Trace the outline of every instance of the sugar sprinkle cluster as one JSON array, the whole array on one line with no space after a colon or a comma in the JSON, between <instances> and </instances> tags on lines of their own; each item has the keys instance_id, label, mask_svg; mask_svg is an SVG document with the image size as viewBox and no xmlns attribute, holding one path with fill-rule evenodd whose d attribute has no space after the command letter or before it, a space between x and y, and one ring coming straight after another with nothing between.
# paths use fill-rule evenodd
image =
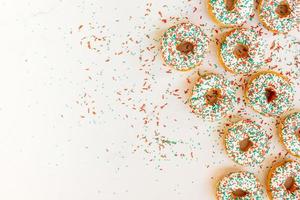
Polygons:
<instances>
[{"instance_id":1,"label":"sugar sprinkle cluster","mask_svg":"<svg viewBox=\"0 0 300 200\"><path fill-rule=\"evenodd\" d=\"M192 79L190 74L186 77L160 65L159 53L158 51L160 39L153 32L159 32L165 27L180 23L184 20L196 22L209 36L208 38L217 38L223 30L207 21L201 9L203 3L192 1L180 1L173 5L162 4L158 6L151 3L137 5L142 11L142 15L133 13L125 19L115 18L113 24L100 21L96 11L92 16L91 23L81 22L70 31L66 30L66 38L73 38L79 35L78 42L88 55L107 57L101 62L86 61L78 57L78 62L81 66L80 71L84 79L84 83L69 83L74 85L79 84L84 86L78 95L75 105L69 104L67 109L71 111L72 116L77 107L81 112L77 115L80 126L86 123L91 125L104 124L109 120L104 116L108 113L112 113L115 120L122 120L127 122L134 138L133 145L127 137L122 145L107 144L104 155L115 155L125 163L128 157L139 155L146 161L146 165L151 167L159 165L156 169L167 170L167 162L160 162L164 160L184 160L188 162L196 160L195 158L203 157L203 137L212 140L211 148L205 148L205 153L209 153L212 159L201 163L208 169L216 167L225 163L224 159L218 156L224 152L219 144L224 125L222 121L206 126L204 132L201 124L188 115L183 121L179 116L166 114L174 104L171 100L181 103L185 101L191 91ZM266 60L270 69L276 69L289 77L293 78L299 88L299 53L297 46L299 42L296 37L292 40L287 36L276 35L273 40L268 41L270 48L266 52L271 54ZM274 131L272 122L260 115L249 113L246 106L242 105L236 112L240 117L249 116L256 119L260 124L268 127L268 132ZM215 70L221 73L225 74L216 63L215 59L208 59L200 70ZM251 28L267 39L274 38L259 24L254 24ZM276 160L285 158L287 154L284 150L271 152L270 156ZM114 32L114 26L121 26L121 23L126 23L131 28L118 33ZM183 132L191 133L192 139L180 138ZM129 167L125 165L111 166L117 171ZM66 47L67 51L72 51L74 43L69 42ZM242 87L244 79L235 75L236 80ZM291 55L290 48L296 49L291 60L290 56L282 57L282 55ZM61 114L63 120L68 119L68 111ZM125 154L129 145L132 149L132 154ZM104 87L111 87L111 93L105 92ZM191 124L183 130L182 132L182 124ZM83 12L89 6L81 4ZM268 168L268 166L262 165L257 170ZM138 64L128 61L132 59L138 60ZM160 83L162 78L167 79L166 83ZM100 95L107 97L102 99L96 98ZM238 97L238 102L244 102L242 98ZM285 62L292 69L288 71ZM177 82L184 83L182 88ZM107 163L112 163L108 157ZM212 179L218 178L213 174ZM209 49L209 53L213 53L213 50ZM118 46L113 41L118 41ZM197 19L192 17L197 15ZM122 38L120 43L118 38ZM133 78L130 74L135 74ZM132 84L128 84L129 79ZM155 101L151 97L155 96ZM229 119L233 116L229 115Z\"/></svg>"}]
</instances>

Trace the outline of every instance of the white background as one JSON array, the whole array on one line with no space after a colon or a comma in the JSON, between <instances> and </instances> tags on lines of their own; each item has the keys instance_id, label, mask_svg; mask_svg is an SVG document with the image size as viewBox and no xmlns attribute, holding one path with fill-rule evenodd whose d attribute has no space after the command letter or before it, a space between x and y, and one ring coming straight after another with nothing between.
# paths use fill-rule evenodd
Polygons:
<instances>
[{"instance_id":1,"label":"white background","mask_svg":"<svg viewBox=\"0 0 300 200\"><path fill-rule=\"evenodd\" d=\"M274 120L256 114L241 101L233 115L252 119L264 125L265 130L274 135L270 153L262 165L252 168L238 166L228 158L224 151L222 130L229 119L213 123L204 122L191 113L189 107L185 104L191 88L197 77L198 70L202 73L206 71L218 72L242 85L247 77L234 76L220 68L215 54L216 48L215 40L220 36L220 29L215 26L207 14L205 2L193 0L154 0L150 1L144 0L0 0L1 65L0 92L0 199L15 200L159 200L167 199L182 200L214 199L216 182L229 171L248 170L255 173L263 185L269 167L274 163L286 158L286 152L278 141ZM188 20L196 24L201 25L211 40L210 49L203 65L196 69L185 73L174 71L163 65L158 51L160 35L170 26ZM300 108L299 65L299 31L295 30L287 36L273 35L260 26L256 16L245 27L255 26L255 30L261 30L266 41L266 60L272 55L272 61L262 68L271 68L289 75L296 87L295 109ZM243 99L241 88L238 96Z\"/></svg>"}]
</instances>

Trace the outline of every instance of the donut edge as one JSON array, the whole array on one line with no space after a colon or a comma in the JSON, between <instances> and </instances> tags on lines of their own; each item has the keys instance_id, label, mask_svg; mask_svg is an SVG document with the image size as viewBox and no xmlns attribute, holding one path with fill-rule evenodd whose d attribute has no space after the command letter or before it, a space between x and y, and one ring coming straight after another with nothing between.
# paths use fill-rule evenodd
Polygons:
<instances>
[{"instance_id":1,"label":"donut edge","mask_svg":"<svg viewBox=\"0 0 300 200\"><path fill-rule=\"evenodd\" d=\"M266 183L266 187L267 193L270 199L272 200L274 199L272 193L270 185L271 185L271 180L273 177L273 173L278 167L282 166L287 163L290 162L294 162L293 160L289 159L288 160L282 161L272 166L268 173Z\"/></svg>"},{"instance_id":2,"label":"donut edge","mask_svg":"<svg viewBox=\"0 0 300 200\"><path fill-rule=\"evenodd\" d=\"M227 71L233 74L239 74L237 73L233 70L230 69L225 63L222 56L221 51L221 47L222 45L225 41L228 36L236 30L242 28L234 28L234 29L229 31L225 33L221 36L220 42L217 46L217 56L221 66Z\"/></svg>"},{"instance_id":3,"label":"donut edge","mask_svg":"<svg viewBox=\"0 0 300 200\"><path fill-rule=\"evenodd\" d=\"M285 120L290 114L288 115L283 117L279 119L278 127L278 131L279 141L284 147L287 151L287 152L293 156L297 157L295 158L300 158L300 155L298 155L290 151L285 144L283 140L283 135L282 131L284 126L284 122ZM291 113L292 114L295 112Z\"/></svg>"}]
</instances>

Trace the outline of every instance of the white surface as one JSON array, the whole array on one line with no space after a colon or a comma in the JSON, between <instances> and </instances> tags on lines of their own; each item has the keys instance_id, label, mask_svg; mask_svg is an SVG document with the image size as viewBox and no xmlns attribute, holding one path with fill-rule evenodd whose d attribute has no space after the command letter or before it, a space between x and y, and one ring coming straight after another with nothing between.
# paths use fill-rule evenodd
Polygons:
<instances>
[{"instance_id":1,"label":"white surface","mask_svg":"<svg viewBox=\"0 0 300 200\"><path fill-rule=\"evenodd\" d=\"M28 200L157 200L169 199L176 200L185 200L214 199L216 180L231 170L251 170L264 183L267 171L273 161L284 160L286 152L278 142L275 130L275 120L261 117L241 103L240 108L246 107L239 115L264 122L266 129L273 132L271 153L262 165L255 168L247 168L236 165L225 155L220 132L227 120L217 123L205 123L193 115L184 103L188 96L184 91L192 87L192 83L188 85L187 78L194 80L197 75L196 70L185 73L176 72L162 65L158 50L159 37L167 27L188 19L197 24L203 24L208 35L218 37L215 31L216 27L207 16L205 4L198 1L178 0L159 1L133 0L127 1L107 0L1 0L0 7L1 39L0 118L1 122L0 141L0 199L13 200L21 199ZM293 70L295 75L299 69L294 58L299 55L299 31L295 31L286 37L272 35L262 28L268 50L274 40L278 41L282 45L287 45L293 40L298 43L274 52L275 58L270 64L271 68L277 65L276 71ZM199 68L200 72L207 70L222 73L227 77L241 83L238 78L226 72L220 67L213 67L217 62L215 52L215 43L211 42L210 51L204 64ZM291 77L297 89L297 95L295 99L296 108L300 108L299 91L299 78ZM90 43L97 51L87 48L88 41L92 41L92 34L103 39ZM162 145L160 151L158 142L166 140L177 142ZM251 24L256 26L258 22L255 16ZM145 111L139 111L145 103ZM144 135L148 139L141 139ZM144 124L146 118L149 122Z\"/></svg>"}]
</instances>

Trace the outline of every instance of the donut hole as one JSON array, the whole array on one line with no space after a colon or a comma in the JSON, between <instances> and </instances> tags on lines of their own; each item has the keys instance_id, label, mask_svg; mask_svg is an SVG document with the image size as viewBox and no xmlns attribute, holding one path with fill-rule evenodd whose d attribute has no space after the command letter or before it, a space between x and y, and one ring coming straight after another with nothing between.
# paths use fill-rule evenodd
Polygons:
<instances>
[{"instance_id":1,"label":"donut hole","mask_svg":"<svg viewBox=\"0 0 300 200\"><path fill-rule=\"evenodd\" d=\"M277 95L276 91L272 88L267 88L265 91L265 95L268 103L270 103L274 101L277 97Z\"/></svg>"},{"instance_id":2,"label":"donut hole","mask_svg":"<svg viewBox=\"0 0 300 200\"><path fill-rule=\"evenodd\" d=\"M244 152L246 152L253 146L253 142L248 138L244 139L243 140L239 142L240 150Z\"/></svg>"},{"instance_id":3,"label":"donut hole","mask_svg":"<svg viewBox=\"0 0 300 200\"><path fill-rule=\"evenodd\" d=\"M296 191L297 189L298 191L298 188L295 180L294 177L289 177L285 180L284 185L285 189L290 193L292 193Z\"/></svg>"},{"instance_id":4,"label":"donut hole","mask_svg":"<svg viewBox=\"0 0 300 200\"><path fill-rule=\"evenodd\" d=\"M296 129L295 135L297 136L298 140L300 140L300 127L297 131Z\"/></svg>"},{"instance_id":5,"label":"donut hole","mask_svg":"<svg viewBox=\"0 0 300 200\"><path fill-rule=\"evenodd\" d=\"M184 41L182 42L176 46L177 51L181 52L182 54L186 54L193 53L194 49L194 45L195 46L193 43L186 41Z\"/></svg>"},{"instance_id":6,"label":"donut hole","mask_svg":"<svg viewBox=\"0 0 300 200\"><path fill-rule=\"evenodd\" d=\"M230 11L234 10L236 5L237 0L225 0L225 5L227 10Z\"/></svg>"},{"instance_id":7,"label":"donut hole","mask_svg":"<svg viewBox=\"0 0 300 200\"><path fill-rule=\"evenodd\" d=\"M291 9L289 5L290 4L284 3L286 2L281 2L277 7L275 10L276 14L281 18L283 18L288 17L291 13Z\"/></svg>"},{"instance_id":8,"label":"donut hole","mask_svg":"<svg viewBox=\"0 0 300 200\"><path fill-rule=\"evenodd\" d=\"M247 196L249 193L248 192L241 189L237 189L233 191L232 194L232 195L234 199L238 198L242 198Z\"/></svg>"},{"instance_id":9,"label":"donut hole","mask_svg":"<svg viewBox=\"0 0 300 200\"><path fill-rule=\"evenodd\" d=\"M234 54L236 58L245 58L249 57L249 50L248 46L247 46L243 44L237 44L234 49L233 51L233 55Z\"/></svg>"},{"instance_id":10,"label":"donut hole","mask_svg":"<svg viewBox=\"0 0 300 200\"><path fill-rule=\"evenodd\" d=\"M222 95L221 94L221 90L219 89L214 88L209 90L208 90L205 96L206 100L209 105L215 105L220 99Z\"/></svg>"}]
</instances>

